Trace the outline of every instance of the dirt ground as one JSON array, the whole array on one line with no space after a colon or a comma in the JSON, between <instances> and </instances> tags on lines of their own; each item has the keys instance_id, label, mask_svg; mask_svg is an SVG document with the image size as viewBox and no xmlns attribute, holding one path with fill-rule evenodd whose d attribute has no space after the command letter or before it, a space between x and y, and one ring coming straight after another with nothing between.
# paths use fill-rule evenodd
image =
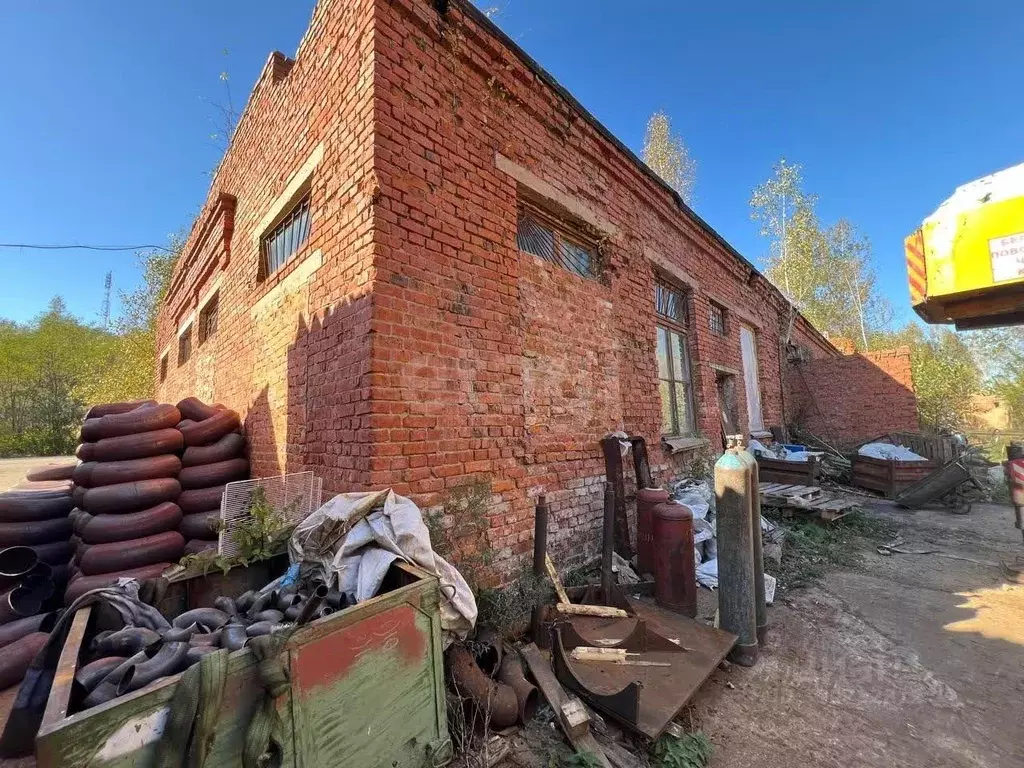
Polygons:
<instances>
[{"instance_id":1,"label":"dirt ground","mask_svg":"<svg viewBox=\"0 0 1024 768\"><path fill-rule=\"evenodd\" d=\"M75 461L75 457L61 457L36 457L5 459L0 459L0 491L6 490L22 481L26 472L34 467L51 463L70 463Z\"/></svg>"},{"instance_id":2,"label":"dirt ground","mask_svg":"<svg viewBox=\"0 0 1024 768\"><path fill-rule=\"evenodd\" d=\"M719 668L699 691L679 721L686 729L702 729L714 746L711 768L925 768L945 767L1006 768L1024 766L1024 735L1020 730L1019 706L1024 699L1024 586L1007 583L1001 563L1024 555L1020 533L1013 526L1012 508L1004 505L975 505L970 515L956 516L942 510L906 511L880 500L865 507L866 513L895 522L904 550L942 550L938 553L880 555L866 539L860 565L830 568L817 586L779 592L769 612L771 629L757 666ZM546 745L529 732L503 766L547 766ZM702 589L698 619L714 617L714 594ZM647 758L639 758L637 768L648 766Z\"/></svg>"},{"instance_id":3,"label":"dirt ground","mask_svg":"<svg viewBox=\"0 0 1024 768\"><path fill-rule=\"evenodd\" d=\"M944 554L900 554L883 556L868 550L860 567L831 570L820 586L789 592L770 610L771 628L768 642L756 667L718 670L694 699L696 721L716 746L712 765L733 768L932 766L983 766L990 768L1024 765L1024 736L1021 732L1019 706L1024 697L1024 586L1006 583L1000 563L1024 554L1010 506L976 504L969 516L955 516L940 510L905 511L880 501L868 510L898 522L905 549L941 549Z\"/></svg>"}]
</instances>

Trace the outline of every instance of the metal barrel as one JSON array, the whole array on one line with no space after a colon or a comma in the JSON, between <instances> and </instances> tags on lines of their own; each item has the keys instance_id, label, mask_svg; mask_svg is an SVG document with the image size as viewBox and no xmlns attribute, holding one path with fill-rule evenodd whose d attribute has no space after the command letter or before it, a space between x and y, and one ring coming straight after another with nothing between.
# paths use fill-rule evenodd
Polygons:
<instances>
[{"instance_id":1,"label":"metal barrel","mask_svg":"<svg viewBox=\"0 0 1024 768\"><path fill-rule=\"evenodd\" d=\"M744 447L741 435L736 444L738 454L748 468L748 496L751 512L751 530L753 559L755 604L758 645L764 645L768 626L764 579L764 566L759 487L759 470L756 457Z\"/></svg>"},{"instance_id":2,"label":"metal barrel","mask_svg":"<svg viewBox=\"0 0 1024 768\"><path fill-rule=\"evenodd\" d=\"M745 666L752 666L758 658L758 649L754 581L754 565L750 503L747 497L749 471L743 460L734 448L730 448L717 460L714 470L717 520L720 628L739 636L729 657L733 662Z\"/></svg>"}]
</instances>

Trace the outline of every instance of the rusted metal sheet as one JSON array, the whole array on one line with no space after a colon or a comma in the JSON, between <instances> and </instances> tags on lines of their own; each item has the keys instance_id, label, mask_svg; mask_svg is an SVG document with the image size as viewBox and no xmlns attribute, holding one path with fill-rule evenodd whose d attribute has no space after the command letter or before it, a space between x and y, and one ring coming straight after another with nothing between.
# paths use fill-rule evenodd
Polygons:
<instances>
[{"instance_id":1,"label":"rusted metal sheet","mask_svg":"<svg viewBox=\"0 0 1024 768\"><path fill-rule=\"evenodd\" d=\"M972 480L971 474L967 467L960 461L954 461L934 471L923 478L916 483L905 488L896 497L896 502L901 506L913 509L939 499L964 484Z\"/></svg>"},{"instance_id":2,"label":"rusted metal sheet","mask_svg":"<svg viewBox=\"0 0 1024 768\"><path fill-rule=\"evenodd\" d=\"M588 701L596 708L634 730L653 740L659 736L731 650L736 641L736 636L659 607L649 601L626 598L636 618L618 619L575 617L554 632L553 665L561 683ZM620 665L612 663L579 663L567 658L571 648L582 645L604 647L619 647L640 655L636 660L671 665L651 667Z\"/></svg>"}]
</instances>

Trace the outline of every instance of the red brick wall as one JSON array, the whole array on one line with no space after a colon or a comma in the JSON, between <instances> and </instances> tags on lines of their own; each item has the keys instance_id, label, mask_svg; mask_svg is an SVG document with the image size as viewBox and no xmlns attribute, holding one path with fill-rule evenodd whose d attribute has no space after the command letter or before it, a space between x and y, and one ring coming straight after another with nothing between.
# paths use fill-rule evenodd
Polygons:
<instances>
[{"instance_id":1,"label":"red brick wall","mask_svg":"<svg viewBox=\"0 0 1024 768\"><path fill-rule=\"evenodd\" d=\"M892 431L918 431L917 403L912 380L909 348L899 348L885 351L857 353L840 357L814 359L792 364L787 376L787 400L791 421L836 444L852 443Z\"/></svg>"},{"instance_id":2,"label":"red brick wall","mask_svg":"<svg viewBox=\"0 0 1024 768\"><path fill-rule=\"evenodd\" d=\"M193 227L158 323L158 349L169 351L168 377L158 385L157 397L172 402L191 393L241 411L250 441L254 476L313 467L323 475L326 488L337 490L365 483L370 458L365 421L369 410L370 291L374 245L371 218L375 185L372 169L373 2L331 0L319 3L293 65L279 53L271 57L247 105L230 148L215 175L206 205ZM315 211L310 238L296 257L268 279L259 279L259 242L263 219L297 172L318 149L323 155L312 177L311 208ZM192 359L178 367L176 331L214 285L219 285L218 333L200 346L193 323ZM231 217L220 214L221 194L238 198Z\"/></svg>"},{"instance_id":3,"label":"red brick wall","mask_svg":"<svg viewBox=\"0 0 1024 768\"><path fill-rule=\"evenodd\" d=\"M321 0L294 63L274 58L258 83L193 232L159 324L160 346L172 349L168 376L157 395L168 401L195 393L243 411L257 475L311 468L324 478L327 493L388 485L426 507L440 504L449 489L480 480L491 485L488 541L499 578L511 575L531 547L534 498L545 492L552 507L552 551L563 565L597 552L604 466L598 440L613 429L646 436L659 481L678 475L687 459L662 452L655 352L654 280L661 269L691 290L689 343L699 431L717 448L720 432L715 376L736 374L741 426L747 425L738 329L746 323L757 333L759 376L765 424L783 422L783 339L806 345L808 356L826 358L837 353L762 278L556 88L539 76L478 13L455 1L442 17L428 0ZM515 238L520 183L555 200L595 226L606 271L604 281L587 280L518 250ZM319 151L322 155L312 174L312 238L295 258L268 280L259 279L259 239L270 213L297 173ZM214 285L220 285L220 331L179 368L174 363L176 330ZM728 330L723 337L708 330L712 300L726 309ZM224 193L237 199L230 221L219 201Z\"/></svg>"},{"instance_id":4,"label":"red brick wall","mask_svg":"<svg viewBox=\"0 0 1024 768\"><path fill-rule=\"evenodd\" d=\"M498 40L478 17L456 2L442 18L426 0L395 0L378 4L376 172L382 188L378 213L381 229L374 300L374 371L381 373L383 389L372 391L372 405L388 443L375 445L371 484L393 486L428 505L438 502L441 491L479 478L491 482L496 506L489 540L499 568L508 572L531 545L534 498L544 492L552 505L552 548L562 561L596 552L604 470L598 439L617 428L646 436L663 482L678 471L680 460L662 454L655 354L654 262L673 265L693 287L690 343L699 428L717 446L720 432L715 380L718 368L740 372L739 324L748 323L757 331L763 411L767 425L783 420L779 333L789 316L779 293L680 209L675 199ZM609 224L602 251L610 276L607 285L587 280L517 250L515 236L519 183L495 161L498 153ZM711 299L727 308L730 329L724 338L708 331ZM738 386L741 424L747 424L742 376Z\"/></svg>"}]
</instances>

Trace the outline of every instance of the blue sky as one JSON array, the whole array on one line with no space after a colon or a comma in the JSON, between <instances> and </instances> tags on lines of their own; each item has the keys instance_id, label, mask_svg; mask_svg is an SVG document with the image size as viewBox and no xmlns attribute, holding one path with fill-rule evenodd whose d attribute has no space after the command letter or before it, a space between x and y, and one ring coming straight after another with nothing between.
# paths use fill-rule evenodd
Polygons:
<instances>
[{"instance_id":1,"label":"blue sky","mask_svg":"<svg viewBox=\"0 0 1024 768\"><path fill-rule=\"evenodd\" d=\"M819 212L826 223L846 215L872 239L881 285L903 321L910 319L901 240L959 184L1024 160L1024 3L1014 0L966 3L949 0L867 0L839 5L809 0L738 0L732 3L640 2L625 4L601 0L479 0L480 7L497 7L496 22L622 140L639 152L647 116L657 108L667 111L699 164L695 209L748 257L758 263L766 248L749 216L748 196L781 155L804 166L806 186L820 196ZM214 102L225 98L219 72L228 70L239 111L270 50L294 54L313 6L312 0L139 3L42 0L35 3L4 3L0 11L0 44L9 62L0 92L0 243L166 244L168 235L187 228L203 200L220 150L212 140ZM58 292L81 318L96 319L102 301L104 273L113 269L115 288L130 288L139 278L132 253L0 251L0 317L29 320Z\"/></svg>"}]
</instances>

